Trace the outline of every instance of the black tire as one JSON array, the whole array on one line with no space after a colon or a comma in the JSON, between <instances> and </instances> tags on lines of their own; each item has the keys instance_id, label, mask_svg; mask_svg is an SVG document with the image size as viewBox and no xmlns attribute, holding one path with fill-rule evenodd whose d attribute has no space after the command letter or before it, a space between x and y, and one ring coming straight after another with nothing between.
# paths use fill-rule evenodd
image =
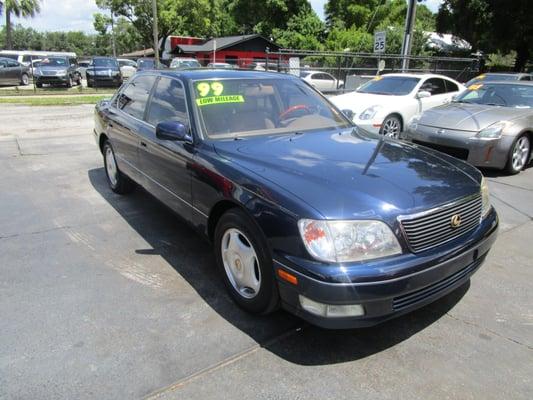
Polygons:
<instances>
[{"instance_id":1,"label":"black tire","mask_svg":"<svg viewBox=\"0 0 533 400\"><path fill-rule=\"evenodd\" d=\"M380 134L393 138L399 139L401 135L402 128L402 124L400 119L398 116L393 114L386 117L383 122L380 130Z\"/></svg>"},{"instance_id":2,"label":"black tire","mask_svg":"<svg viewBox=\"0 0 533 400\"><path fill-rule=\"evenodd\" d=\"M527 167L530 159L531 153L531 142L529 136L526 134L522 134L516 138L513 144L509 150L507 163L505 169L508 174L513 175L517 174ZM527 146L528 151L527 153L527 157L523 165L516 166L513 162L513 155L518 146L522 144L523 146L524 142Z\"/></svg>"},{"instance_id":3,"label":"black tire","mask_svg":"<svg viewBox=\"0 0 533 400\"><path fill-rule=\"evenodd\" d=\"M38 88L42 88L43 86L43 84L41 83L36 83L36 87Z\"/></svg>"},{"instance_id":4,"label":"black tire","mask_svg":"<svg viewBox=\"0 0 533 400\"><path fill-rule=\"evenodd\" d=\"M93 86L93 85L88 79L87 82L87 86L88 88L92 88Z\"/></svg>"},{"instance_id":5,"label":"black tire","mask_svg":"<svg viewBox=\"0 0 533 400\"><path fill-rule=\"evenodd\" d=\"M104 167L108 184L112 191L118 194L126 194L131 192L134 190L135 186L134 182L120 171L116 163L113 147L109 141L106 141L103 146ZM116 169L116 174L114 174L115 180L110 176L110 172L108 166L108 159L109 155L113 157L113 161Z\"/></svg>"},{"instance_id":6,"label":"black tire","mask_svg":"<svg viewBox=\"0 0 533 400\"><path fill-rule=\"evenodd\" d=\"M26 86L30 85L29 84L29 78L28 74L24 73L23 73L21 77L21 85Z\"/></svg>"},{"instance_id":7,"label":"black tire","mask_svg":"<svg viewBox=\"0 0 533 400\"><path fill-rule=\"evenodd\" d=\"M227 289L234 301L242 308L249 312L257 314L267 314L277 309L279 302L279 295L272 262L272 258L265 238L260 229L251 218L246 215L243 211L237 208L233 208L223 214L216 226L214 236L214 247L216 262L222 276ZM256 253L261 280L259 289L253 298L246 298L234 287L229 278L225 268L222 253L222 240L225 233L230 229L236 229L243 233Z\"/></svg>"}]
</instances>

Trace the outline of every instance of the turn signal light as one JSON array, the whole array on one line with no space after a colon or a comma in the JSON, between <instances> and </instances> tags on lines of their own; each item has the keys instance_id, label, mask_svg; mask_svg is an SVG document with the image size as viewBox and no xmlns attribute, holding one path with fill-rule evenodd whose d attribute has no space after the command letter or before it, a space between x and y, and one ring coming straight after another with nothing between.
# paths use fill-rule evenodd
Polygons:
<instances>
[{"instance_id":1,"label":"turn signal light","mask_svg":"<svg viewBox=\"0 0 533 400\"><path fill-rule=\"evenodd\" d=\"M294 285L298 285L298 281L297 277L281 269L278 269L277 272L279 277L283 280Z\"/></svg>"}]
</instances>

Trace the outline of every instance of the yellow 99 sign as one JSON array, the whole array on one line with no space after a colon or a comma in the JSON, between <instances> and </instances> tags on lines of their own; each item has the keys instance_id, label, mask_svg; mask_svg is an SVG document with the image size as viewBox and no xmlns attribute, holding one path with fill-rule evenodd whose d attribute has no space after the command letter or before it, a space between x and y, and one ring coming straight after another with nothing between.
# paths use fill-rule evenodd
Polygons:
<instances>
[{"instance_id":1,"label":"yellow 99 sign","mask_svg":"<svg viewBox=\"0 0 533 400\"><path fill-rule=\"evenodd\" d=\"M216 81L211 83L205 82L201 82L196 85L197 90L200 97L205 97L209 95L212 91L212 95L217 96L221 95L223 93L224 87L222 83Z\"/></svg>"}]
</instances>

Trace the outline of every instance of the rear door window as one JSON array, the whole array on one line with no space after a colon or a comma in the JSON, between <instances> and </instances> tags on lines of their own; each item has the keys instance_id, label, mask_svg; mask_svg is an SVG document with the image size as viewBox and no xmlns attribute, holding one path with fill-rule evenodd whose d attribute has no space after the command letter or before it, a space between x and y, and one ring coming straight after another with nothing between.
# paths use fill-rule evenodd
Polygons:
<instances>
[{"instance_id":1,"label":"rear door window","mask_svg":"<svg viewBox=\"0 0 533 400\"><path fill-rule=\"evenodd\" d=\"M147 75L138 77L127 86L120 94L117 99L117 107L126 113L140 120L143 120L144 114L150 93L154 84L156 77L152 75Z\"/></svg>"},{"instance_id":2,"label":"rear door window","mask_svg":"<svg viewBox=\"0 0 533 400\"><path fill-rule=\"evenodd\" d=\"M184 89L182 84L179 80L163 77L158 82L150 103L150 107L147 118L147 122L155 126L159 123L165 121L176 121L188 125L188 120Z\"/></svg>"},{"instance_id":3,"label":"rear door window","mask_svg":"<svg viewBox=\"0 0 533 400\"><path fill-rule=\"evenodd\" d=\"M453 82L449 80L445 80L446 88L447 92L455 92L459 91L459 89L458 85Z\"/></svg>"},{"instance_id":4,"label":"rear door window","mask_svg":"<svg viewBox=\"0 0 533 400\"><path fill-rule=\"evenodd\" d=\"M444 80L440 78L430 78L423 83L420 89L422 91L427 91L431 93L433 95L437 95L446 93L446 88Z\"/></svg>"}]
</instances>

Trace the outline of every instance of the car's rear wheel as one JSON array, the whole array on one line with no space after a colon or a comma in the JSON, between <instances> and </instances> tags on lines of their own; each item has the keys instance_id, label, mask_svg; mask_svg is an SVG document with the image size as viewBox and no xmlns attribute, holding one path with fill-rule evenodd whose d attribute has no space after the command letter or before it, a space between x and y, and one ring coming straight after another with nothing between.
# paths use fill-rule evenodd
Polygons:
<instances>
[{"instance_id":1,"label":"car's rear wheel","mask_svg":"<svg viewBox=\"0 0 533 400\"><path fill-rule=\"evenodd\" d=\"M227 289L238 305L250 312L264 314L271 312L277 307L279 297L272 266L272 259L263 234L253 221L242 211L236 208L228 211L219 220L215 230L214 245L216 261L221 272Z\"/></svg>"},{"instance_id":2,"label":"car's rear wheel","mask_svg":"<svg viewBox=\"0 0 533 400\"><path fill-rule=\"evenodd\" d=\"M27 86L29 83L29 78L28 74L24 73L23 73L21 77L21 83L23 86Z\"/></svg>"},{"instance_id":3,"label":"car's rear wheel","mask_svg":"<svg viewBox=\"0 0 533 400\"><path fill-rule=\"evenodd\" d=\"M399 138L402 126L400 119L395 115L390 115L385 118L382 124L382 126L380 130L380 134L388 137L395 138Z\"/></svg>"},{"instance_id":4,"label":"car's rear wheel","mask_svg":"<svg viewBox=\"0 0 533 400\"><path fill-rule=\"evenodd\" d=\"M134 183L126 176L120 171L117 165L115 156L113 148L110 142L106 141L103 147L103 151L105 170L108 183L110 187L115 193L122 194L126 194L130 192L134 189Z\"/></svg>"},{"instance_id":5,"label":"car's rear wheel","mask_svg":"<svg viewBox=\"0 0 533 400\"><path fill-rule=\"evenodd\" d=\"M526 167L529 159L531 148L531 144L529 138L525 133L516 139L511 148L509 153L508 160L506 168L507 172L511 174L517 174Z\"/></svg>"}]
</instances>

